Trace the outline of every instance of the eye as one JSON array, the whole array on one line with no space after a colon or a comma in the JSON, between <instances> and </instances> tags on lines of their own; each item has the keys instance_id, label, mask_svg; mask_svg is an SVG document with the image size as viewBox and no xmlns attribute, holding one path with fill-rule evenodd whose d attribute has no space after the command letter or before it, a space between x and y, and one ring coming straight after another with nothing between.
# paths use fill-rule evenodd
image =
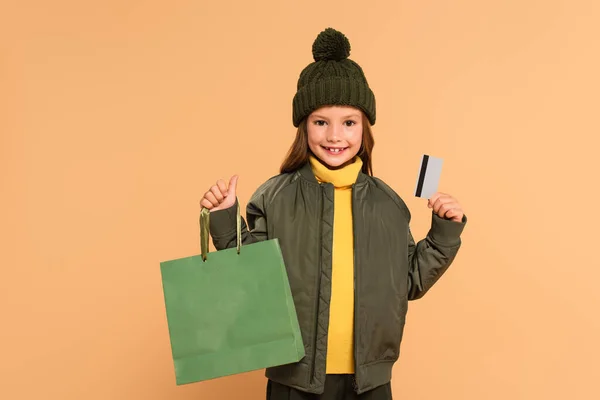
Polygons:
<instances>
[{"instance_id":1,"label":"eye","mask_svg":"<svg viewBox=\"0 0 600 400\"><path fill-rule=\"evenodd\" d=\"M349 120L344 123L344 124L349 127L356 125L356 122L352 120Z\"/></svg>"},{"instance_id":2,"label":"eye","mask_svg":"<svg viewBox=\"0 0 600 400\"><path fill-rule=\"evenodd\" d=\"M313 122L315 123L314 124L318 126L324 126L326 122L322 120L317 120Z\"/></svg>"}]
</instances>

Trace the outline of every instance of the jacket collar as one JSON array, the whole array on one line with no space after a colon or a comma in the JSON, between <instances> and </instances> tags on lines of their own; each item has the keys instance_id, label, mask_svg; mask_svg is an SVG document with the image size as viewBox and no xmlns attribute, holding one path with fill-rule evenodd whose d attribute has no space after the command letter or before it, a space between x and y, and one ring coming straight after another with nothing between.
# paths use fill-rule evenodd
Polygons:
<instances>
[{"instance_id":1,"label":"jacket collar","mask_svg":"<svg viewBox=\"0 0 600 400\"><path fill-rule=\"evenodd\" d=\"M306 162L297 172L303 179L311 183L318 185L319 183L314 174L311 167L310 162ZM361 171L363 170L359 171L355 185L359 185L363 184L367 182L367 175Z\"/></svg>"}]
</instances>

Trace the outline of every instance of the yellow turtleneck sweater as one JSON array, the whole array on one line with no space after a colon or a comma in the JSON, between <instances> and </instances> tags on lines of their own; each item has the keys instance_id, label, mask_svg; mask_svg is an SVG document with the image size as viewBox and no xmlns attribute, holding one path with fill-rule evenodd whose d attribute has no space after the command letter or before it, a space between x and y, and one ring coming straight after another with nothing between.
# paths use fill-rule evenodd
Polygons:
<instances>
[{"instance_id":1,"label":"yellow turtleneck sweater","mask_svg":"<svg viewBox=\"0 0 600 400\"><path fill-rule=\"evenodd\" d=\"M323 165L317 158L310 156L310 162L314 175L320 183L329 182L335 186L332 264L332 280L328 337L328 345L326 367L326 374L354 374L354 354L353 350L354 332L354 256L352 205L352 188L362 167L362 160L357 156L353 162L338 170L332 170Z\"/></svg>"}]
</instances>

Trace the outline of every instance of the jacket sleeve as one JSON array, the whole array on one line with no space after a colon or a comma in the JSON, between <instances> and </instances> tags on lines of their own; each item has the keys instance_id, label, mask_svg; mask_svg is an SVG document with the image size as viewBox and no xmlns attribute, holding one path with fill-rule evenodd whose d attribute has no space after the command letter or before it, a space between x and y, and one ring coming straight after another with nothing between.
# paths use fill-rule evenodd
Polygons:
<instances>
[{"instance_id":1,"label":"jacket sleeve","mask_svg":"<svg viewBox=\"0 0 600 400\"><path fill-rule=\"evenodd\" d=\"M236 203L230 208L210 213L210 232L215 248L219 250L236 247L236 214L238 203L236 198ZM266 240L268 236L267 231L267 222L263 195L255 194L250 200L247 206L247 217L248 225L242 217L241 228L242 244L249 244L261 241Z\"/></svg>"},{"instance_id":2,"label":"jacket sleeve","mask_svg":"<svg viewBox=\"0 0 600 400\"><path fill-rule=\"evenodd\" d=\"M416 244L408 227L408 236L409 242L408 246L409 264L408 299L415 300L423 297L426 293L437 281L441 277L451 264L456 256L461 245L461 240L460 236L463 230L467 220L466 215L461 222L457 222L441 218L432 212L432 222L431 227L426 237Z\"/></svg>"}]
</instances>

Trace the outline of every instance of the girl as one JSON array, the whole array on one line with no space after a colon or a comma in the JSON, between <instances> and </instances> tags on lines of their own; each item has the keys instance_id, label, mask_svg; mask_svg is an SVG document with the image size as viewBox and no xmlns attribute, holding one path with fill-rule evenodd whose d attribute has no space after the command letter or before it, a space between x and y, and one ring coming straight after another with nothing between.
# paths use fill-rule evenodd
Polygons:
<instances>
[{"instance_id":1,"label":"girl","mask_svg":"<svg viewBox=\"0 0 600 400\"><path fill-rule=\"evenodd\" d=\"M437 193L427 202L432 211L431 228L426 238L415 244L409 226L411 215L402 199L381 180L373 176L371 155L374 144L371 127L375 122L375 99L360 65L349 59L350 44L342 33L329 28L319 34L313 45L314 61L301 72L293 104L293 123L297 130L296 137L278 175L261 185L251 198L247 207L247 223L242 221L242 237L245 244L278 237L284 258L307 355L298 363L267 369L267 400L288 399L391 399L391 372L399 355L408 303L423 296L450 266L459 249L466 218L458 202L449 195ZM211 210L210 229L214 244L218 250L236 246L236 196L237 176L233 176L227 186L221 179L206 193L200 204Z\"/></svg>"}]
</instances>

